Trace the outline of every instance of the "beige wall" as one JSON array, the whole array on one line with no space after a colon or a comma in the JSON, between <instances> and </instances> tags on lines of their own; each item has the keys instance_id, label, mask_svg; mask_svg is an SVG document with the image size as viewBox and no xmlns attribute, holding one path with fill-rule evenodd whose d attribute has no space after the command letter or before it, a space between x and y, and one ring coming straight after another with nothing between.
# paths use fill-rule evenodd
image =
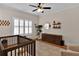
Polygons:
<instances>
[{"instance_id":1,"label":"beige wall","mask_svg":"<svg viewBox=\"0 0 79 59\"><path fill-rule=\"evenodd\" d=\"M52 24L53 20L60 21L62 24L61 29L53 29L52 27L48 30L47 30L43 28L43 32L46 33L55 34L59 34L63 35L63 39L65 40L65 44L68 44L66 45L71 44L79 44L79 7L76 7L68 9L58 12L54 12L56 13L50 12L50 13L46 15L40 16L39 24L42 24L43 25L47 22L51 24L53 26Z\"/></svg>"},{"instance_id":2,"label":"beige wall","mask_svg":"<svg viewBox=\"0 0 79 59\"><path fill-rule=\"evenodd\" d=\"M0 27L0 36L6 35L10 35L13 34L13 17L15 17L21 19L26 19L34 21L33 22L33 32L32 36L35 37L36 32L35 29L34 24L38 24L39 21L39 25L40 24L44 25L45 23L49 23L53 26L48 30L47 30L43 28L43 32L53 34L59 34L63 35L63 39L64 39L66 44L79 44L79 25L78 27L79 23L79 7L72 8L68 9L58 12L52 13L54 12L50 12L46 15L40 16L40 20L38 16L27 13L22 12L11 8L2 6L0 4L0 19L3 20L1 19L5 20L4 19L10 20L11 23L9 27ZM53 20L60 21L62 24L61 29L55 29L51 28L54 26L52 24Z\"/></svg>"},{"instance_id":3,"label":"beige wall","mask_svg":"<svg viewBox=\"0 0 79 59\"><path fill-rule=\"evenodd\" d=\"M6 20L4 19L9 20L10 20L10 26L6 27L5 26L3 27L0 26L0 36L7 35L12 35L13 33L13 19L14 21L13 17L20 19L25 19L28 20L26 19L31 20L33 21L33 33L34 34L30 35L34 37L36 34L36 33L35 29L34 24L38 24L38 19L39 17L38 16L27 13L21 11L8 7L6 7L2 5L0 5L0 19L2 20Z\"/></svg>"}]
</instances>

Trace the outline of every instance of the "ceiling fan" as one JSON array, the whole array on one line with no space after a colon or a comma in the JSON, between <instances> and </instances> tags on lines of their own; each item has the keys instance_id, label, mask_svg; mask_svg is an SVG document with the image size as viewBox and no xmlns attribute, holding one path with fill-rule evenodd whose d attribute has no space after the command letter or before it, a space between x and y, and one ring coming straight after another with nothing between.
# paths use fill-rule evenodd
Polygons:
<instances>
[{"instance_id":1,"label":"ceiling fan","mask_svg":"<svg viewBox=\"0 0 79 59\"><path fill-rule=\"evenodd\" d=\"M37 6L33 5L29 5L29 6L37 8L32 11L33 12L35 12L36 11L44 13L44 9L51 9L51 7L44 7L43 8L42 3L38 3L38 5Z\"/></svg>"}]
</instances>

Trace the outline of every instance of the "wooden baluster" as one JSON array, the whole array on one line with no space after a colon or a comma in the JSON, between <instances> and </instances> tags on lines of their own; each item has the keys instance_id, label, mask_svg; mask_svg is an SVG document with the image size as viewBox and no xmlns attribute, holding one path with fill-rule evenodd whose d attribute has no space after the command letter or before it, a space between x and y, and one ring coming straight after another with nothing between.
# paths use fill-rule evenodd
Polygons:
<instances>
[{"instance_id":1,"label":"wooden baluster","mask_svg":"<svg viewBox=\"0 0 79 59\"><path fill-rule=\"evenodd\" d=\"M32 55L32 50L33 52L32 44L31 42L31 49L30 47L31 51L31 57Z\"/></svg>"},{"instance_id":2,"label":"wooden baluster","mask_svg":"<svg viewBox=\"0 0 79 59\"><path fill-rule=\"evenodd\" d=\"M14 54L15 52L15 57L16 55L16 48Z\"/></svg>"},{"instance_id":3,"label":"wooden baluster","mask_svg":"<svg viewBox=\"0 0 79 59\"><path fill-rule=\"evenodd\" d=\"M35 56L36 54L36 48L35 44L36 46L35 40L32 44L32 49L33 47L32 51L33 50L32 52L32 56Z\"/></svg>"},{"instance_id":4,"label":"wooden baluster","mask_svg":"<svg viewBox=\"0 0 79 59\"><path fill-rule=\"evenodd\" d=\"M34 57L36 54L36 42L34 40Z\"/></svg>"},{"instance_id":5,"label":"wooden baluster","mask_svg":"<svg viewBox=\"0 0 79 59\"><path fill-rule=\"evenodd\" d=\"M34 43L32 43L32 56L34 56Z\"/></svg>"},{"instance_id":6,"label":"wooden baluster","mask_svg":"<svg viewBox=\"0 0 79 59\"><path fill-rule=\"evenodd\" d=\"M21 56L21 53L22 51L20 46L19 51L19 56Z\"/></svg>"},{"instance_id":7,"label":"wooden baluster","mask_svg":"<svg viewBox=\"0 0 79 59\"><path fill-rule=\"evenodd\" d=\"M29 55L29 43L28 45L28 57Z\"/></svg>"},{"instance_id":8,"label":"wooden baluster","mask_svg":"<svg viewBox=\"0 0 79 59\"><path fill-rule=\"evenodd\" d=\"M12 49L11 51L11 57L12 55Z\"/></svg>"},{"instance_id":9,"label":"wooden baluster","mask_svg":"<svg viewBox=\"0 0 79 59\"><path fill-rule=\"evenodd\" d=\"M16 50L16 56L18 56L18 47Z\"/></svg>"},{"instance_id":10,"label":"wooden baluster","mask_svg":"<svg viewBox=\"0 0 79 59\"><path fill-rule=\"evenodd\" d=\"M28 51L30 57L30 44L28 44Z\"/></svg>"},{"instance_id":11,"label":"wooden baluster","mask_svg":"<svg viewBox=\"0 0 79 59\"><path fill-rule=\"evenodd\" d=\"M30 47L31 45L29 43L29 57L31 54L31 48Z\"/></svg>"},{"instance_id":12,"label":"wooden baluster","mask_svg":"<svg viewBox=\"0 0 79 59\"><path fill-rule=\"evenodd\" d=\"M24 56L26 56L26 46L24 46Z\"/></svg>"},{"instance_id":13,"label":"wooden baluster","mask_svg":"<svg viewBox=\"0 0 79 59\"><path fill-rule=\"evenodd\" d=\"M28 44L27 46L27 57L28 55Z\"/></svg>"},{"instance_id":14,"label":"wooden baluster","mask_svg":"<svg viewBox=\"0 0 79 59\"><path fill-rule=\"evenodd\" d=\"M21 47L21 54L23 57L24 50L23 52L23 47Z\"/></svg>"},{"instance_id":15,"label":"wooden baluster","mask_svg":"<svg viewBox=\"0 0 79 59\"><path fill-rule=\"evenodd\" d=\"M18 47L18 56L20 56L20 51Z\"/></svg>"}]
</instances>

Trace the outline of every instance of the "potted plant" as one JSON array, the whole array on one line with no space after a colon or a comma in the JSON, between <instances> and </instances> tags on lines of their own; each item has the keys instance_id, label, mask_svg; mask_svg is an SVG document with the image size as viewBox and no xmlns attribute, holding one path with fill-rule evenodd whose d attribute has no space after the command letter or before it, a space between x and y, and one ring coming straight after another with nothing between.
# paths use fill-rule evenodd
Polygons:
<instances>
[{"instance_id":1,"label":"potted plant","mask_svg":"<svg viewBox=\"0 0 79 59\"><path fill-rule=\"evenodd\" d=\"M42 29L43 26L41 25L35 25L35 26L37 33L38 38L36 39L39 39L41 35Z\"/></svg>"}]
</instances>

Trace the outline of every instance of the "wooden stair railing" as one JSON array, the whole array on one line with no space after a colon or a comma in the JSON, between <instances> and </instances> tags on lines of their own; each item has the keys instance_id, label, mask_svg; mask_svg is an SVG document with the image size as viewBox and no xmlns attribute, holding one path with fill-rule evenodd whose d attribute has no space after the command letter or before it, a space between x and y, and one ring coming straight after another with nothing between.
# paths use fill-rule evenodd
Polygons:
<instances>
[{"instance_id":1,"label":"wooden stair railing","mask_svg":"<svg viewBox=\"0 0 79 59\"><path fill-rule=\"evenodd\" d=\"M35 40L32 40L32 39L21 36L17 35L12 36L0 37L0 39L4 39L4 38L8 40L7 38L10 38L11 40L11 37L17 37L17 44L7 45L7 47L2 50L0 50L0 55L3 56L35 56L36 55L36 51L35 48L36 50L35 44ZM23 40L23 41L22 42L22 40Z\"/></svg>"}]
</instances>

